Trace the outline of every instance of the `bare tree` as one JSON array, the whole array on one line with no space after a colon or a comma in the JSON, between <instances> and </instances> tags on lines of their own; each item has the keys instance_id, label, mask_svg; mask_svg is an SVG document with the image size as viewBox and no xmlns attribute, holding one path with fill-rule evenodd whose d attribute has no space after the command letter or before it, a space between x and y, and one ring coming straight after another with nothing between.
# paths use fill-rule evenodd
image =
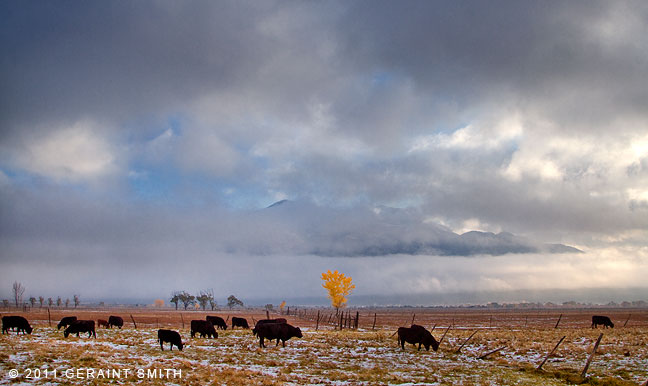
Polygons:
<instances>
[{"instance_id":1,"label":"bare tree","mask_svg":"<svg viewBox=\"0 0 648 386\"><path fill-rule=\"evenodd\" d=\"M13 283L13 287L12 288L14 296L16 308L20 306L18 305L22 305L22 298L25 291L25 287L20 283L16 281L16 282Z\"/></svg>"},{"instance_id":2,"label":"bare tree","mask_svg":"<svg viewBox=\"0 0 648 386\"><path fill-rule=\"evenodd\" d=\"M39 296L38 300L40 305L40 308L42 308L44 301L45 300L43 296Z\"/></svg>"},{"instance_id":3,"label":"bare tree","mask_svg":"<svg viewBox=\"0 0 648 386\"><path fill-rule=\"evenodd\" d=\"M50 297L47 299L47 303L49 307L52 307L54 303L53 299Z\"/></svg>"},{"instance_id":4,"label":"bare tree","mask_svg":"<svg viewBox=\"0 0 648 386\"><path fill-rule=\"evenodd\" d=\"M178 310L178 304L180 301L179 293L178 291L174 291L172 294L172 299L171 297L170 302L175 304L175 309Z\"/></svg>"},{"instance_id":5,"label":"bare tree","mask_svg":"<svg viewBox=\"0 0 648 386\"><path fill-rule=\"evenodd\" d=\"M32 297L29 298L29 302L30 302L32 308L34 307L37 299L36 298L32 296Z\"/></svg>"},{"instance_id":6,"label":"bare tree","mask_svg":"<svg viewBox=\"0 0 648 386\"><path fill-rule=\"evenodd\" d=\"M209 295L206 293L202 291L200 291L200 293L196 298L197 302L199 303L201 308L206 311L206 307L209 302Z\"/></svg>"},{"instance_id":7,"label":"bare tree","mask_svg":"<svg viewBox=\"0 0 648 386\"><path fill-rule=\"evenodd\" d=\"M196 297L184 291L182 291L178 296L179 300L183 303L184 309L187 310L188 306L195 304L196 300Z\"/></svg>"},{"instance_id":8,"label":"bare tree","mask_svg":"<svg viewBox=\"0 0 648 386\"><path fill-rule=\"evenodd\" d=\"M56 303L57 307L61 307L62 303L61 297L59 297L61 296L57 297Z\"/></svg>"},{"instance_id":9,"label":"bare tree","mask_svg":"<svg viewBox=\"0 0 648 386\"><path fill-rule=\"evenodd\" d=\"M79 295L75 295L77 294L73 295L73 297L74 307L77 308L77 307L80 303L80 299Z\"/></svg>"},{"instance_id":10,"label":"bare tree","mask_svg":"<svg viewBox=\"0 0 648 386\"><path fill-rule=\"evenodd\" d=\"M228 306L231 310L234 306L238 306L243 307L244 305L245 304L233 295L230 295L228 298Z\"/></svg>"},{"instance_id":11,"label":"bare tree","mask_svg":"<svg viewBox=\"0 0 648 386\"><path fill-rule=\"evenodd\" d=\"M216 303L214 296L214 292L213 289L210 289L206 291L206 292L209 297L209 301L212 312L213 311L217 305L217 301Z\"/></svg>"},{"instance_id":12,"label":"bare tree","mask_svg":"<svg viewBox=\"0 0 648 386\"><path fill-rule=\"evenodd\" d=\"M65 307L67 308L69 307L70 299L68 298L66 298L65 303Z\"/></svg>"},{"instance_id":13,"label":"bare tree","mask_svg":"<svg viewBox=\"0 0 648 386\"><path fill-rule=\"evenodd\" d=\"M9 300L5 299L2 300L3 306L4 308L8 308L9 306Z\"/></svg>"}]
</instances>

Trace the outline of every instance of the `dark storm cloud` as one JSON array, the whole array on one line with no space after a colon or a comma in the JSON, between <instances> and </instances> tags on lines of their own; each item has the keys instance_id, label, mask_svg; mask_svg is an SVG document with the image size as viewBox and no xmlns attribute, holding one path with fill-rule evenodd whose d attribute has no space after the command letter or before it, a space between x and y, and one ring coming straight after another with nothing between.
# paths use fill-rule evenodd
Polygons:
<instances>
[{"instance_id":1,"label":"dark storm cloud","mask_svg":"<svg viewBox=\"0 0 648 386\"><path fill-rule=\"evenodd\" d=\"M540 251L550 242L600 248L592 260L609 252L617 259L633 254L646 238L648 136L648 6L643 2L528 2L508 1L477 2L379 1L335 2L60 2L41 3L3 2L0 8L0 164L2 263L21 273L20 259L63 264L87 258L99 266L106 261L134 264L136 272L157 258L165 268L173 267L179 255L201 265L217 254L230 262L240 256L309 255L372 255L406 253L466 255ZM284 197L321 205L295 205L289 216L249 210ZM404 211L375 213L374 208L405 207ZM491 231L461 238L457 235L470 230ZM511 244L506 231L523 237ZM243 206L245 211L222 209Z\"/></svg>"}]
</instances>

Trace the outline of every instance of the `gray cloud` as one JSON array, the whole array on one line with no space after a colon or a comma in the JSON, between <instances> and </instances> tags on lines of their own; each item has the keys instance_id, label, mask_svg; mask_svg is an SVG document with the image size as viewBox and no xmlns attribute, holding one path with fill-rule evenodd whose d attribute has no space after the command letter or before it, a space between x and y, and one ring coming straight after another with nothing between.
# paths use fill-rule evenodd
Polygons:
<instances>
[{"instance_id":1,"label":"gray cloud","mask_svg":"<svg viewBox=\"0 0 648 386\"><path fill-rule=\"evenodd\" d=\"M648 96L647 45L648 7L642 2L468 2L327 2L178 2L22 4L6 2L0 5L0 43L5 54L0 59L0 175L3 266L19 267L20 258L38 260L54 249L60 262L86 254L97 260L148 262L161 255L170 262L177 254L201 262L213 251L227 255L370 255L372 246L394 254L424 243L418 253L480 254L493 237L489 233L459 249L433 248L442 234L453 240L471 230L519 234L518 244L539 248L546 243L560 243L598 252L636 247L647 240L648 137L646 133ZM284 197L319 204L321 208L301 206L289 215L260 215L252 210ZM369 209L378 207L407 208L385 219Z\"/></svg>"}]
</instances>

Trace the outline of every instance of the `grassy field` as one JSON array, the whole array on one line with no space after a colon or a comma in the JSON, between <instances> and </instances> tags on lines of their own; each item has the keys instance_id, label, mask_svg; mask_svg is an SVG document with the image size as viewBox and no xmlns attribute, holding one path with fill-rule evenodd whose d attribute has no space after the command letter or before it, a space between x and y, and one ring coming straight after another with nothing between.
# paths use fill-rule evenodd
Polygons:
<instances>
[{"instance_id":1,"label":"grassy field","mask_svg":"<svg viewBox=\"0 0 648 386\"><path fill-rule=\"evenodd\" d=\"M23 313L36 329L32 335L3 335L0 339L0 384L73 385L102 384L205 385L296 385L319 384L344 385L420 384L443 385L561 385L583 383L595 385L643 385L648 379L648 312L644 310L623 311L613 310L565 310L519 311L404 309L360 310L359 330L335 330L333 326L323 323L315 331L314 311L287 318L291 324L302 327L305 337L288 341L285 347L270 345L263 350L249 330L219 331L219 339L190 339L188 326L191 319L203 319L206 314L246 317L250 322L265 317L263 312L191 312L159 311L148 309L58 311L52 314L52 328L48 323L46 311ZM97 340L83 336L64 338L62 331L56 331L56 324L63 315L76 315L81 319L107 318L111 314L123 316L126 323L123 329L97 329ZM412 319L432 330L437 340L448 330L438 352L417 351L411 344L401 351L393 334L399 325L408 326ZM186 346L183 351L161 351L157 339L157 328L170 328L180 331ZM592 314L610 315L617 326L613 329L591 329L589 323ZM585 379L580 374L600 332L604 335ZM564 335L565 339L540 372L535 368ZM502 347L499 351L482 360L479 356ZM459 353L455 351L477 330L475 334ZM12 368L18 371L16 378L10 378ZM130 314L138 325L135 330ZM375 314L376 326L372 329Z\"/></svg>"}]
</instances>

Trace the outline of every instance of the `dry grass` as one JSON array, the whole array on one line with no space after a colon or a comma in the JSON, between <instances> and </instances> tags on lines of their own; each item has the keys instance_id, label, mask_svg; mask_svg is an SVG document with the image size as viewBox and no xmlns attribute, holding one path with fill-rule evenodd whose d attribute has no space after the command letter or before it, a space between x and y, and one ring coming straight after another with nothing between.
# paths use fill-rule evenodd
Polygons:
<instances>
[{"instance_id":1,"label":"dry grass","mask_svg":"<svg viewBox=\"0 0 648 386\"><path fill-rule=\"evenodd\" d=\"M290 339L285 347L269 345L263 350L258 347L258 342L248 330L219 331L219 339L189 339L189 319L202 319L206 313L190 312L183 314L186 329L182 329L180 316L177 312L142 310L115 310L105 311L86 310L57 314L53 327L49 327L46 318L32 313L27 315L37 329L29 336L4 335L0 339L0 384L10 384L17 381L40 385L53 384L78 385L93 384L262 385L307 384L356 385L413 384L454 385L561 385L572 384L611 385L638 385L648 379L648 323L641 325L646 313L636 314L626 328L592 330L586 320L591 311L565 312L559 329L554 328L558 314L538 317L538 313L490 316L485 310L470 313L417 311L415 322L429 326L437 323L434 336L438 339L454 318L454 325L437 352L417 351L411 344L401 351L393 334L396 326L410 324L413 311L383 310L378 317L377 330L372 332L373 312L364 311L358 331L348 330L336 331L328 326L320 326L320 331L314 331L314 321L292 317L288 321L304 328L304 339ZM104 318L111 313L123 316L126 323L124 330L97 330L97 339L65 337L54 327L61 316L74 314L82 318ZM160 351L156 333L158 326L180 330L186 345L184 351ZM86 373L68 378L63 374L71 369L112 370L130 370L130 374L120 379L89 379ZM162 370L180 370L183 376L176 378L140 378L135 371ZM600 332L605 334L585 380L579 375ZM534 369L564 334L565 339L554 356L544 365L543 372ZM57 377L26 378L30 369L35 376L34 369L57 371ZM264 318L264 312L237 314L250 320ZM475 329L480 329L460 352L455 351ZM502 346L506 347L483 360L477 359L480 355ZM9 369L19 369L20 377L13 380L8 377ZM136 331L129 322L131 313L139 325ZM209 312L226 317L226 312ZM613 317L614 321L627 318Z\"/></svg>"}]
</instances>

